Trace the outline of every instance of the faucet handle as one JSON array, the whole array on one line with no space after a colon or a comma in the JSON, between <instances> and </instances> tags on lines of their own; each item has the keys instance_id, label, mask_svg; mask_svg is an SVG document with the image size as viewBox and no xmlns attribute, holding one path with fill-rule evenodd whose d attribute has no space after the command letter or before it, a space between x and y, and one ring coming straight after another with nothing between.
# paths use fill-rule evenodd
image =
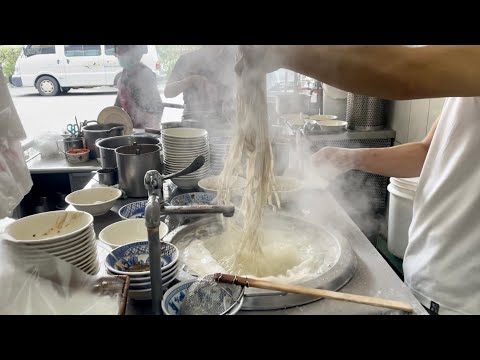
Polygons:
<instances>
[{"instance_id":1,"label":"faucet handle","mask_svg":"<svg viewBox=\"0 0 480 360\"><path fill-rule=\"evenodd\" d=\"M163 180L165 180L181 176L186 175L193 172L197 170L203 166L205 162L205 159L203 155L200 155L187 167L184 169L175 173L164 176L162 176Z\"/></svg>"},{"instance_id":2,"label":"faucet handle","mask_svg":"<svg viewBox=\"0 0 480 360\"><path fill-rule=\"evenodd\" d=\"M145 188L148 190L148 195L150 196L155 195L159 197L161 197L162 188L163 186L162 175L156 170L150 170L146 172L144 179Z\"/></svg>"}]
</instances>

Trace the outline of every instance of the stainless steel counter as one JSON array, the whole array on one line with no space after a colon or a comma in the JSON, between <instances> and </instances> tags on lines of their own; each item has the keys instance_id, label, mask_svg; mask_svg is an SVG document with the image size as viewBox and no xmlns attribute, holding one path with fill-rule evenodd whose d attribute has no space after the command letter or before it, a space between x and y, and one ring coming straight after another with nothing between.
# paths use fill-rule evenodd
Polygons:
<instances>
[{"instance_id":1,"label":"stainless steel counter","mask_svg":"<svg viewBox=\"0 0 480 360\"><path fill-rule=\"evenodd\" d=\"M65 173L84 173L88 172L95 171L101 168L100 163L96 160L89 160L88 162L77 164L70 164L62 154L58 154L58 156L50 157L46 158L39 155L26 162L31 174Z\"/></svg>"},{"instance_id":2,"label":"stainless steel counter","mask_svg":"<svg viewBox=\"0 0 480 360\"><path fill-rule=\"evenodd\" d=\"M412 305L416 314L428 314L422 306L360 230L337 203L329 192L318 190L302 198L303 202L301 208L294 208L289 211L289 215L298 216L313 223L327 224L333 235L343 236L349 240L357 258L357 271L353 277L340 291L347 293L378 297L406 302ZM237 314L256 315L268 315L272 314L289 315L351 314L365 315L370 314L402 314L402 312L383 308L326 299L322 299L307 305L286 309L270 311L241 311ZM118 209L125 204L140 199L119 200L112 210L105 215L95 218L95 230L97 234L105 227L114 222L122 220L117 213ZM127 314L151 314L151 304L148 300L141 302L130 300L127 309ZM96 183L92 180L87 186L91 186Z\"/></svg>"}]
</instances>

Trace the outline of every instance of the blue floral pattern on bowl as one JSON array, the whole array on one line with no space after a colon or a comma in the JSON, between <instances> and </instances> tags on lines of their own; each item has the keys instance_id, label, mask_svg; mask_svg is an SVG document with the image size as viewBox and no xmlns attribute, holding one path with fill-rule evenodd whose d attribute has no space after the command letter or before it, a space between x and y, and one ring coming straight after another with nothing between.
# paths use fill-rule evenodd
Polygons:
<instances>
[{"instance_id":1,"label":"blue floral pattern on bowl","mask_svg":"<svg viewBox=\"0 0 480 360\"><path fill-rule=\"evenodd\" d=\"M117 274L136 275L146 275L150 273L150 270L142 271L129 271L130 267L149 264L149 248L148 241L131 243L119 247L111 251L107 256L105 260L105 264L108 270ZM162 271L166 271L172 267L178 261L179 253L178 249L172 244L161 241L161 261Z\"/></svg>"},{"instance_id":2,"label":"blue floral pattern on bowl","mask_svg":"<svg viewBox=\"0 0 480 360\"><path fill-rule=\"evenodd\" d=\"M139 201L130 203L123 206L119 209L119 216L125 219L135 219L144 218L145 216L145 208L148 201L149 200L142 200L144 201Z\"/></svg>"},{"instance_id":3,"label":"blue floral pattern on bowl","mask_svg":"<svg viewBox=\"0 0 480 360\"><path fill-rule=\"evenodd\" d=\"M167 292L164 296L162 303L162 308L166 314L173 315L180 315L180 311L181 305L185 297L186 293L188 289L196 280L191 280L182 284L180 283L173 287L169 290Z\"/></svg>"},{"instance_id":4,"label":"blue floral pattern on bowl","mask_svg":"<svg viewBox=\"0 0 480 360\"><path fill-rule=\"evenodd\" d=\"M181 305L184 299L188 289L196 281L196 279L184 281L179 283L170 288L164 295L161 306L163 311L166 315L181 315L180 313ZM242 307L244 298L242 296L240 301L229 311L227 315L233 315L237 313L240 309Z\"/></svg>"},{"instance_id":5,"label":"blue floral pattern on bowl","mask_svg":"<svg viewBox=\"0 0 480 360\"><path fill-rule=\"evenodd\" d=\"M212 194L203 192L193 192L191 193L187 193L179 195L173 198L170 203L173 206L179 206L200 205L208 205L212 204L216 196Z\"/></svg>"}]
</instances>

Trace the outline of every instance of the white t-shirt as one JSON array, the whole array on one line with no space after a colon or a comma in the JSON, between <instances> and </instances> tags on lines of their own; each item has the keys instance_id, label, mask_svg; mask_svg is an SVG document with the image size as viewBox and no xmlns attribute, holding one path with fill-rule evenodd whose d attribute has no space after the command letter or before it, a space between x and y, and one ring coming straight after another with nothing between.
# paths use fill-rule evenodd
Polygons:
<instances>
[{"instance_id":1,"label":"white t-shirt","mask_svg":"<svg viewBox=\"0 0 480 360\"><path fill-rule=\"evenodd\" d=\"M414 204L413 217L409 232L409 242L403 262L405 282L424 306L436 310L440 314L480 314L480 96L467 98L450 98L446 101L421 174Z\"/></svg>"}]
</instances>

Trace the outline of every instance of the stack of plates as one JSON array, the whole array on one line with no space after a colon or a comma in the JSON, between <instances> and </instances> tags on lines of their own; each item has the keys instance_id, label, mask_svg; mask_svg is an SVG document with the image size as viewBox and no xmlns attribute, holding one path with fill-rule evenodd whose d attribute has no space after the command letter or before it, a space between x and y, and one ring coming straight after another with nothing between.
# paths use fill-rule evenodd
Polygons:
<instances>
[{"instance_id":1,"label":"stack of plates","mask_svg":"<svg viewBox=\"0 0 480 360\"><path fill-rule=\"evenodd\" d=\"M231 139L230 137L220 137L216 138L212 138L210 142L210 148L211 170L213 175L219 175L223 169L226 156L227 156Z\"/></svg>"},{"instance_id":2,"label":"stack of plates","mask_svg":"<svg viewBox=\"0 0 480 360\"><path fill-rule=\"evenodd\" d=\"M5 232L16 240L12 245L17 247L24 260L33 264L45 261L49 261L52 255L57 257L75 266L86 273L93 275L97 274L99 269L99 264L97 256L97 252L96 239L93 227L93 216L85 212L79 211L62 211L64 210L37 214L20 219L7 226Z\"/></svg>"},{"instance_id":3,"label":"stack of plates","mask_svg":"<svg viewBox=\"0 0 480 360\"><path fill-rule=\"evenodd\" d=\"M182 189L191 189L196 187L199 180L209 175L210 171L210 153L208 139L208 133L205 129L189 128L170 128L162 131L161 138L163 149L165 168L165 173L170 174L182 170L192 163L194 159L200 155L203 155L205 159L205 164L198 170L190 174L172 179L173 183Z\"/></svg>"},{"instance_id":4,"label":"stack of plates","mask_svg":"<svg viewBox=\"0 0 480 360\"><path fill-rule=\"evenodd\" d=\"M151 289L151 283L149 263L149 246L148 241L127 244L119 247L110 252L105 260L105 264L108 274L115 275L128 275L130 278L129 297L135 300L149 300L152 298ZM178 264L179 252L175 245L161 241L161 248L162 276L162 285L165 290L175 279L178 271Z\"/></svg>"}]
</instances>

